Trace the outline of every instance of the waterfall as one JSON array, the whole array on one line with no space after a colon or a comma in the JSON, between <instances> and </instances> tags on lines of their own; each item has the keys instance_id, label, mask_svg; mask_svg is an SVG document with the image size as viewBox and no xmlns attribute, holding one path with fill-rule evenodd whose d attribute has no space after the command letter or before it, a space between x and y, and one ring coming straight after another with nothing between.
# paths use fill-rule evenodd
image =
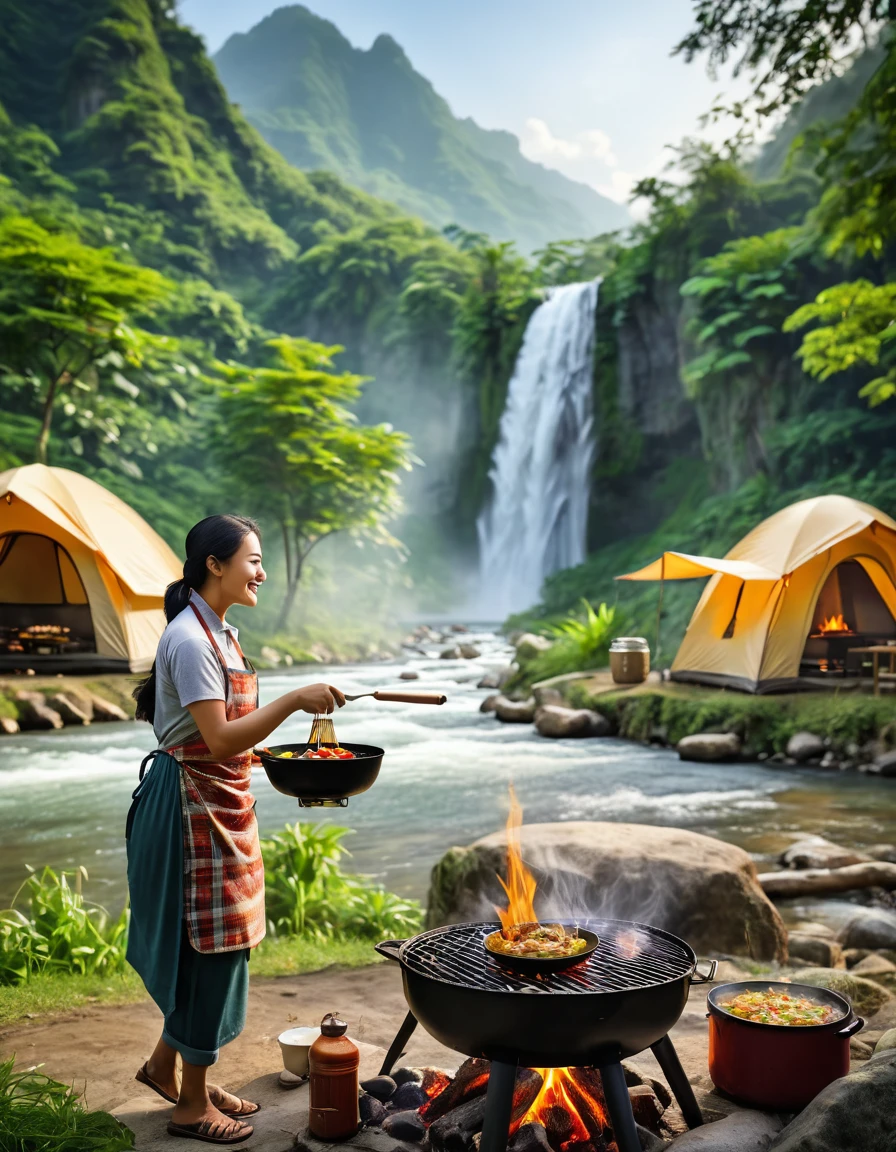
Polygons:
<instances>
[{"instance_id":1,"label":"waterfall","mask_svg":"<svg viewBox=\"0 0 896 1152\"><path fill-rule=\"evenodd\" d=\"M590 479L594 455L592 395L595 317L599 280L553 288L529 320L510 384L489 472L492 491L477 521L480 563L480 605L489 618L498 618L536 603L546 575L584 561Z\"/></svg>"}]
</instances>

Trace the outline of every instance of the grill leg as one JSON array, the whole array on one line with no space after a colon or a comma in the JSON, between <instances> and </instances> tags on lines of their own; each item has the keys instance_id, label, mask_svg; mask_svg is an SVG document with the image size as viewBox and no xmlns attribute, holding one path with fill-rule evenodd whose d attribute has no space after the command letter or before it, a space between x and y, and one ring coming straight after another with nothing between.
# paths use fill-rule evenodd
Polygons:
<instances>
[{"instance_id":1,"label":"grill leg","mask_svg":"<svg viewBox=\"0 0 896 1152\"><path fill-rule=\"evenodd\" d=\"M651 1049L659 1064L674 1095L689 1129L701 1126L704 1122L701 1112L692 1088L683 1069L673 1044L669 1037L665 1036L654 1044Z\"/></svg>"},{"instance_id":2,"label":"grill leg","mask_svg":"<svg viewBox=\"0 0 896 1152\"><path fill-rule=\"evenodd\" d=\"M402 1055L404 1048L417 1026L417 1018L409 1011L391 1044L379 1073L381 1075L389 1075L397 1059Z\"/></svg>"},{"instance_id":3,"label":"grill leg","mask_svg":"<svg viewBox=\"0 0 896 1152\"><path fill-rule=\"evenodd\" d=\"M484 1124L479 1148L479 1152L506 1152L508 1141L517 1069L515 1065L492 1060L487 1090Z\"/></svg>"},{"instance_id":4,"label":"grill leg","mask_svg":"<svg viewBox=\"0 0 896 1152\"><path fill-rule=\"evenodd\" d=\"M615 1062L599 1066L605 1098L616 1144L619 1152L641 1152L641 1146L621 1063Z\"/></svg>"}]
</instances>

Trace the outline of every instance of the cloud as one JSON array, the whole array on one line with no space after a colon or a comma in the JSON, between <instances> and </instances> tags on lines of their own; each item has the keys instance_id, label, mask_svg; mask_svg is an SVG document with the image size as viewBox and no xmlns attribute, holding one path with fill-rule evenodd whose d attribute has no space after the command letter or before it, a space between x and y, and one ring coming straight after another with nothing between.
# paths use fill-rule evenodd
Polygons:
<instances>
[{"instance_id":1,"label":"cloud","mask_svg":"<svg viewBox=\"0 0 896 1152\"><path fill-rule=\"evenodd\" d=\"M637 180L633 174L615 168L610 174L609 183L603 183L595 185L597 191L603 195L617 202L622 203L626 202L633 186Z\"/></svg>"},{"instance_id":2,"label":"cloud","mask_svg":"<svg viewBox=\"0 0 896 1152\"><path fill-rule=\"evenodd\" d=\"M578 132L573 139L565 139L553 135L548 125L543 119L532 117L526 120L520 143L523 154L531 160L576 160L590 158L600 159L609 167L614 168L618 162L613 152L609 136L600 129L591 129Z\"/></svg>"}]
</instances>

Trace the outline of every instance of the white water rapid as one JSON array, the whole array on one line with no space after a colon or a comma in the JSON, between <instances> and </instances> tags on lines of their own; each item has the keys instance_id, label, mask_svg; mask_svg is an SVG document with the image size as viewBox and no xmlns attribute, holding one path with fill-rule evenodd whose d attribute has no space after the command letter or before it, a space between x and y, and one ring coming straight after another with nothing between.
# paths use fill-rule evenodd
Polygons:
<instances>
[{"instance_id":1,"label":"white water rapid","mask_svg":"<svg viewBox=\"0 0 896 1152\"><path fill-rule=\"evenodd\" d=\"M594 454L592 388L596 304L599 280L553 288L529 321L510 383L489 473L492 491L477 522L480 562L480 609L488 619L499 619L536 602L545 576L583 561L585 554L589 486Z\"/></svg>"}]
</instances>

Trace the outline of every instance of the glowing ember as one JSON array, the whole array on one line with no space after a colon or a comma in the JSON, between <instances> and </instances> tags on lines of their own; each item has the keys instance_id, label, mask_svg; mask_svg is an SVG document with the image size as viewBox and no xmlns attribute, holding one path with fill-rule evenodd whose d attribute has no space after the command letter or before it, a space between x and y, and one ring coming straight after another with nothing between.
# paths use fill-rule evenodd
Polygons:
<instances>
[{"instance_id":1,"label":"glowing ember","mask_svg":"<svg viewBox=\"0 0 896 1152\"><path fill-rule=\"evenodd\" d=\"M832 633L851 633L852 629L845 621L842 612L825 619L820 626L819 631L821 635Z\"/></svg>"},{"instance_id":2,"label":"glowing ember","mask_svg":"<svg viewBox=\"0 0 896 1152\"><path fill-rule=\"evenodd\" d=\"M557 1127L556 1108L565 1112L563 1128L570 1133L560 1142L560 1148L565 1151L573 1144L590 1141L592 1133L583 1119L574 1099L580 1092L566 1068L537 1068L544 1082L541 1090L529 1110L523 1118L522 1123L540 1123L548 1132ZM605 1123L605 1118L600 1103L590 1097L588 1103L591 1114L592 1122Z\"/></svg>"},{"instance_id":3,"label":"glowing ember","mask_svg":"<svg viewBox=\"0 0 896 1152\"><path fill-rule=\"evenodd\" d=\"M522 811L511 784L510 791L510 809L507 822L507 881L497 876L508 899L507 909L496 908L503 930L514 926L538 921L533 902L537 882L522 861L520 845L520 829L522 822Z\"/></svg>"},{"instance_id":4,"label":"glowing ember","mask_svg":"<svg viewBox=\"0 0 896 1152\"><path fill-rule=\"evenodd\" d=\"M440 1070L432 1068L426 1068L424 1072L423 1080L421 1086L429 1099L435 1098L450 1085L451 1079L447 1074Z\"/></svg>"}]
</instances>

